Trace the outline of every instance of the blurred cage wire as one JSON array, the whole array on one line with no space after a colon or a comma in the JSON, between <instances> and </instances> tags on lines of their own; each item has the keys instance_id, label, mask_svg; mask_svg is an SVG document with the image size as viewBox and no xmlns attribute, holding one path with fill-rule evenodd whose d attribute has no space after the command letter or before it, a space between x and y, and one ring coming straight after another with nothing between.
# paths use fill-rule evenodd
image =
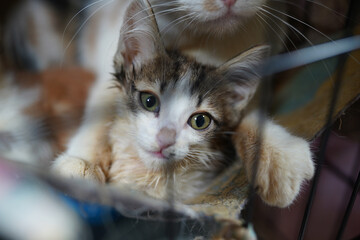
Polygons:
<instances>
[{"instance_id":1,"label":"blurred cage wire","mask_svg":"<svg viewBox=\"0 0 360 240\"><path fill-rule=\"evenodd\" d=\"M319 149L315 154L314 158L316 165L316 169L314 177L311 184L310 194L307 200L306 207L304 211L299 230L297 239L304 239L316 194L319 183L320 173L322 168L325 163L325 154L331 131L331 127L334 122L334 113L336 104L341 86L346 59L352 57L350 52L360 48L360 36L352 36L353 31L360 12L360 5L358 1L351 1L349 7L343 38L339 40L313 46L299 50L295 52L284 54L280 56L270 57L263 67L263 76L265 80L261 90L260 114L259 129L265 120L266 112L269 112L269 102L271 102L271 83L274 74L300 66L327 59L332 57L337 56L337 74L334 75L335 81L328 106L326 121L322 134L320 138ZM351 195L347 203L345 212L343 214L340 226L334 239L343 239L344 232L349 219L350 214L356 200L360 185L360 170L354 183L353 183ZM247 208L246 224L248 224L252 222L253 200L255 193L254 184L255 178L253 177L249 192L249 202ZM253 169L253 176L255 176L257 171L257 162ZM355 160L360 161L359 150ZM360 235L358 235L352 239L360 239ZM261 143L261 132L258 139ZM256 161L259 160L257 156Z\"/></svg>"},{"instance_id":2,"label":"blurred cage wire","mask_svg":"<svg viewBox=\"0 0 360 240\"><path fill-rule=\"evenodd\" d=\"M345 63L348 58L353 58L351 51L360 48L360 40L359 36L352 36L354 29L359 18L360 9L360 5L358 1L350 1L343 38L339 40L317 45L299 50L295 52L274 57L269 59L265 64L263 71L264 76L266 80L262 90L260 108L263 112L269 112L269 102L271 102L271 81L273 80L271 74L275 74L304 64L308 64L318 61L322 61L337 55L337 72L334 76L335 79L332 88L331 98L329 100L326 121L323 131L320 138L319 149L315 153L314 159L316 164L316 171L310 187L310 192L308 197L299 229L297 239L304 239L309 225L309 219L311 215L319 183L320 175L322 168L326 165L325 161L328 144L334 122L335 106L339 97L339 93L344 75L344 71ZM335 232L330 226L329 230L332 234L330 239L343 239L345 230L359 191L360 181L360 171L350 178L356 177L356 181L351 181L349 185L352 189L351 196L343 202L346 206L346 210L340 215L341 221ZM248 223L252 221L253 204L255 191L252 183L250 187L249 196L250 200L247 208L249 213L246 219ZM360 161L359 147L354 161ZM261 114L262 117L260 123L264 121L265 114ZM256 163L253 170L256 175L257 164ZM359 234L350 239L358 239L360 236ZM358 62L357 58L355 61Z\"/></svg>"},{"instance_id":3,"label":"blurred cage wire","mask_svg":"<svg viewBox=\"0 0 360 240\"><path fill-rule=\"evenodd\" d=\"M272 57L266 61L263 66L262 71L264 78L264 83L260 90L260 116L259 127L260 131L264 122L266 114L271 111L272 94L275 75L288 70L327 59L333 57L337 57L337 72L334 76L335 80L332 89L331 97L328 101L327 112L326 122L320 137L319 149L314 157L316 165L316 172L311 184L309 196L302 217L301 223L298 227L298 239L304 239L309 225L309 219L313 210L313 205L319 185L320 174L325 162L327 146L334 122L335 106L338 99L341 86L346 59L352 58L351 52L360 49L360 36L352 36L356 24L359 23L360 6L360 2L356 0L351 0L349 4L349 8L343 36L338 40L329 41L325 43L303 48L292 52ZM135 220L126 223L129 230L130 231L141 225L141 231L147 232L155 229L164 233L158 238L167 239L178 239L177 232L189 232L187 236L197 236L190 233L192 232L199 232L210 231L211 227L211 221L202 223L197 225L193 222L189 223L182 222L180 225L171 221L166 222L160 227L148 222L140 220ZM346 202L346 210L342 214L340 224L335 235L330 239L344 239L343 236L359 191L360 181L360 173L358 171L356 180L352 182L352 193L350 197ZM251 182L248 195L249 199L243 216L245 219L247 227L252 224L256 208L255 197L255 190ZM117 224L115 220L111 225L103 226L93 225L92 232L95 238L103 238L96 232L116 232ZM271 236L267 237L259 235L259 239L273 239ZM261 130L259 137L259 150L261 147ZM360 232L358 232L354 239L360 238ZM108 210L109 216L114 214L112 210ZM359 149L356 158L360 161ZM252 171L257 172L257 163ZM107 240L117 238L108 236ZM305 22L306 27L310 28L312 27ZM6 13L2 13L3 18ZM126 235L122 238L127 239ZM127 234L123 232L121 234Z\"/></svg>"},{"instance_id":4,"label":"blurred cage wire","mask_svg":"<svg viewBox=\"0 0 360 240\"><path fill-rule=\"evenodd\" d=\"M320 176L322 168L326 165L325 161L328 144L334 122L335 106L338 99L344 73L345 62L348 58L352 58L351 51L360 48L360 40L359 36L352 36L354 29L359 18L360 6L359 1L350 1L343 38L339 40L317 45L299 50L295 52L271 58L266 62L263 71L264 76L266 80L262 90L260 108L263 112L269 112L269 102L271 102L271 86L272 76L270 75L296 67L318 61L322 61L333 56L337 56L337 72L333 77L335 78L332 90L331 97L328 101L326 122L319 141L319 148L314 154L314 158L316 165L315 175L311 183L310 190L299 228L297 239L312 239L310 238L305 238L309 223L309 219L311 215L319 183ZM356 181L351 181L349 185L352 189L351 196L343 202L346 207L345 211L340 214L341 221L335 230L330 227L328 231L331 232L331 239L344 239L344 233L357 197L359 191L360 181L360 171L350 178L356 177ZM252 218L254 189L251 183L249 198L247 222L251 222ZM360 158L360 153L358 148L355 161L359 162ZM360 239L359 233L350 239ZM256 174L257 163L253 170ZM262 122L265 114L262 114Z\"/></svg>"}]
</instances>

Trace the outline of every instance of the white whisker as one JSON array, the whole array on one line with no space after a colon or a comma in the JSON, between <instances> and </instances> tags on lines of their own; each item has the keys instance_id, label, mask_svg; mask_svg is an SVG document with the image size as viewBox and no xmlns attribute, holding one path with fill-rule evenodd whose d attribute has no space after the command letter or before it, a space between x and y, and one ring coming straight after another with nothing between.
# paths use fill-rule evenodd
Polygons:
<instances>
[{"instance_id":1,"label":"white whisker","mask_svg":"<svg viewBox=\"0 0 360 240\"><path fill-rule=\"evenodd\" d=\"M62 43L64 43L64 40L65 34L68 28L74 19L81 13L87 9L95 5L104 1L107 1L105 0L99 0L97 1L96 1L86 6L77 12L69 21L65 27L62 35Z\"/></svg>"},{"instance_id":2,"label":"white whisker","mask_svg":"<svg viewBox=\"0 0 360 240\"><path fill-rule=\"evenodd\" d=\"M179 18L178 18L171 22L167 24L164 28L165 29L162 29L161 33L165 35L171 28L176 26L177 25L181 24L183 22L188 20L188 19L194 15L193 13L188 13L190 14L187 14Z\"/></svg>"},{"instance_id":3,"label":"white whisker","mask_svg":"<svg viewBox=\"0 0 360 240\"><path fill-rule=\"evenodd\" d=\"M288 49L284 40L271 25L271 24L268 23L261 15L262 12L261 11L257 13L256 13L259 18L267 25L280 40L282 42L283 46L285 46L287 50L288 50ZM278 26L278 24L271 18L267 18L269 19L277 26L284 35L285 36L290 40L293 45L294 47L295 45L287 35L285 31L280 27L282 26Z\"/></svg>"},{"instance_id":4,"label":"white whisker","mask_svg":"<svg viewBox=\"0 0 360 240\"><path fill-rule=\"evenodd\" d=\"M110 0L110 1L106 3L97 9L84 20L86 21L84 21L76 32L71 39L67 45L64 50L64 54L63 54L64 56L66 52L70 46L73 41L85 25L90 19L91 18L98 12L105 7L114 1L115 0Z\"/></svg>"},{"instance_id":5,"label":"white whisker","mask_svg":"<svg viewBox=\"0 0 360 240\"><path fill-rule=\"evenodd\" d=\"M260 10L264 13L266 13L277 19L283 23L287 26L289 27L300 35L311 45L313 45L313 44L303 33L293 26L286 21L282 19L278 16L276 16L276 15L261 7L259 7L259 11Z\"/></svg>"},{"instance_id":6,"label":"white whisker","mask_svg":"<svg viewBox=\"0 0 360 240\"><path fill-rule=\"evenodd\" d=\"M299 19L288 14L273 8L265 5L263 6L271 10L281 14L294 20L310 28L321 35L326 38L330 41L335 41L327 35L317 29L309 24ZM276 15L271 14L271 15L276 16ZM268 10L267 12L270 14ZM263 8L262 10L264 10ZM279 20L279 17L278 18Z\"/></svg>"},{"instance_id":7,"label":"white whisker","mask_svg":"<svg viewBox=\"0 0 360 240\"><path fill-rule=\"evenodd\" d=\"M323 4L313 0L304 0L311 3L312 3L312 4L320 6L339 16L340 17L347 18L347 16L338 12L331 8Z\"/></svg>"}]
</instances>

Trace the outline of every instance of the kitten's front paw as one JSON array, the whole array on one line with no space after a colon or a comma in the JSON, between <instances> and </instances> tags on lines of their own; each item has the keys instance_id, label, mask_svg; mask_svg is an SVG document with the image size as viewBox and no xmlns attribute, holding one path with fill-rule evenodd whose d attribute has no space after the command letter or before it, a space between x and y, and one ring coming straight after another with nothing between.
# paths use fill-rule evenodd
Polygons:
<instances>
[{"instance_id":1,"label":"kitten's front paw","mask_svg":"<svg viewBox=\"0 0 360 240\"><path fill-rule=\"evenodd\" d=\"M256 240L257 238L252 226L246 227L245 227L244 223L238 220L222 219L220 221L219 219L220 227L219 231L215 233L212 239L223 239L242 240Z\"/></svg>"},{"instance_id":2,"label":"kitten's front paw","mask_svg":"<svg viewBox=\"0 0 360 240\"><path fill-rule=\"evenodd\" d=\"M312 178L314 171L314 164L312 160L309 143L303 139L290 134L283 128L269 121L267 121L263 129L261 148L259 159L255 186L259 195L267 204L280 207L285 207L289 205L293 202L300 191L302 183ZM238 152L242 158L247 174L248 180L250 181L256 153L257 136L256 131L257 131L256 120L249 118L238 128L238 134L235 138L235 144Z\"/></svg>"},{"instance_id":3,"label":"kitten's front paw","mask_svg":"<svg viewBox=\"0 0 360 240\"><path fill-rule=\"evenodd\" d=\"M79 158L69 156L65 154L63 154L57 158L52 166L52 168L53 172L58 173L58 174L66 177L75 178L81 178L98 182L104 183L105 181L105 176L103 172L99 166L96 166L89 163Z\"/></svg>"},{"instance_id":4,"label":"kitten's front paw","mask_svg":"<svg viewBox=\"0 0 360 240\"><path fill-rule=\"evenodd\" d=\"M300 191L302 183L306 180L311 179L314 173L314 165L312 159L309 145L305 140L291 135L286 132L279 141L273 140L274 136L267 136L263 144L263 148L260 157L256 181L257 192L264 201L268 204L281 207L285 207L289 205L293 202Z\"/></svg>"}]
</instances>

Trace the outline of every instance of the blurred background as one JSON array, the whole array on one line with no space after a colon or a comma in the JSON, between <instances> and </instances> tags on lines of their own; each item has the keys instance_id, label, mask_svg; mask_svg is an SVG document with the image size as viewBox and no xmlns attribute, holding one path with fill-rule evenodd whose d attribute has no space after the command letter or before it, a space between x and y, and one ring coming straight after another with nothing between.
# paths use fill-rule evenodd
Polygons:
<instances>
[{"instance_id":1,"label":"blurred background","mask_svg":"<svg viewBox=\"0 0 360 240\"><path fill-rule=\"evenodd\" d=\"M83 202L60 194L52 184L24 170L28 166L16 165L9 161L16 155L18 162L48 165L55 156L62 151L68 138L80 123L86 97L94 78L92 70L79 67L76 37L66 54L57 49L57 42L51 40L51 31L63 33L66 27L65 44L70 41L85 19L82 14L67 28L69 21L89 2L70 0L43 0L49 7L53 22L44 22L41 29L33 28L30 20L23 22L18 16L31 12L44 11L40 9L21 10L25 2L20 0L0 2L0 185L0 239L45 239L49 236L56 236L60 239L150 239L186 239L211 231L211 223L191 223L192 228L185 225L174 228L174 234L166 234L169 225L125 218L110 206ZM305 137L311 141L315 164L320 168L317 189L304 234L304 239L337 239L338 232L342 225L345 212L353 192L355 192L354 203L341 239L360 239L360 201L355 187L360 168L360 102L358 98L360 92L359 51L355 51L344 60L347 64L341 67L339 63L345 58L333 58L286 71L273 76L271 87L272 100L268 110L277 122L291 129L297 129L292 133ZM360 9L358 0L279 0L287 4L290 26L287 47L289 51L343 38L347 35L360 35ZM253 223L259 239L297 239L299 234L312 186L310 181L292 206L284 209L267 206L257 196L253 205ZM325 132L326 117L332 97L332 88L338 75L343 83L338 99L339 105L336 109L328 133L328 140L323 160L319 163L319 157ZM34 54L42 54L55 63L50 67L40 61L33 60ZM32 49L22 36L28 36L31 41L41 41L41 49ZM36 120L21 121L24 111L30 114ZM15 100L26 96L30 101L23 105ZM15 36L17 41L8 42L8 35ZM9 133L15 128L20 134L15 136ZM50 33L46 39L41 36L43 32ZM18 111L9 109L9 105L18 107Z\"/></svg>"}]
</instances>

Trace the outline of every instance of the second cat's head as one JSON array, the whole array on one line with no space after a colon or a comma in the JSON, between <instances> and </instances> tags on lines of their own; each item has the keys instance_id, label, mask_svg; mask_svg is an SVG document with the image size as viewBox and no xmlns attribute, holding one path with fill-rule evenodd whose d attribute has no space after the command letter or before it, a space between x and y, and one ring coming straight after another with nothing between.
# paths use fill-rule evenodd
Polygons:
<instances>
[{"instance_id":1,"label":"second cat's head","mask_svg":"<svg viewBox=\"0 0 360 240\"><path fill-rule=\"evenodd\" d=\"M153 169L159 169L170 161L179 164L184 167L190 163L200 168L215 164L219 161L225 160L226 156L223 149L227 142L226 132L234 130L241 118L242 112L255 92L259 82L258 72L260 63L267 51L267 47L256 47L230 60L218 68L200 64L194 60L177 53L167 51L162 43L156 22L146 1L134 1L129 8L121 31L118 49L115 59L116 74L121 88L126 97L120 104L125 106L132 124L135 138L135 144L141 158L146 166Z\"/></svg>"},{"instance_id":2,"label":"second cat's head","mask_svg":"<svg viewBox=\"0 0 360 240\"><path fill-rule=\"evenodd\" d=\"M265 4L266 0L188 0L173 0L169 1L161 0L149 0L154 7L156 14L170 19L167 21L172 21L171 24L167 23L166 31L173 27L182 26L188 30L192 29L194 32L202 34L204 33L209 34L224 34L233 32L240 27L246 21L250 18L256 15L260 8Z\"/></svg>"}]
</instances>

